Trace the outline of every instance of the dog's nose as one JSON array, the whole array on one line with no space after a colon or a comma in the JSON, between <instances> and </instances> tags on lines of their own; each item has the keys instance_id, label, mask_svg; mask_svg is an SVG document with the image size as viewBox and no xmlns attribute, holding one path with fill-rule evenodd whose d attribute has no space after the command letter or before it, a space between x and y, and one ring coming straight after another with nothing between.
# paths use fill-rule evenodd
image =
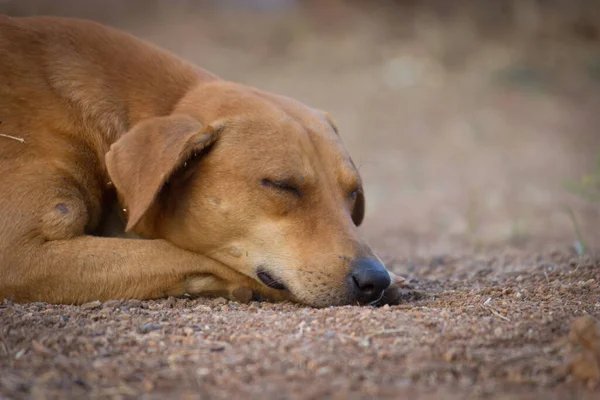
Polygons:
<instances>
[{"instance_id":1,"label":"dog's nose","mask_svg":"<svg viewBox=\"0 0 600 400\"><path fill-rule=\"evenodd\" d=\"M369 258L361 258L353 261L350 283L358 301L362 303L368 303L376 300L381 296L383 291L390 285L391 281L390 276L383 264L375 259Z\"/></svg>"}]
</instances>

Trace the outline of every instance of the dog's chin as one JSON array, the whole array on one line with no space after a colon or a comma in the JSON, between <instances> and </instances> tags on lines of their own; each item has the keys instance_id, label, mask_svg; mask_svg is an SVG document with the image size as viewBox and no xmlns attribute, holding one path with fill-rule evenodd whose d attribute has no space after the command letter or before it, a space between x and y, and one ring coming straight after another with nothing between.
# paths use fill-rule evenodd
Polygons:
<instances>
[{"instance_id":1,"label":"dog's chin","mask_svg":"<svg viewBox=\"0 0 600 400\"><path fill-rule=\"evenodd\" d=\"M295 301L304 305L317 308L321 308L343 306L368 306L379 307L385 305L395 305L399 303L396 286L392 286L381 292L380 296L369 301L362 301L356 298L353 294L338 288L325 289L320 293L316 293L312 291L308 292L300 290L294 291L293 287L291 293L295 294Z\"/></svg>"},{"instance_id":2,"label":"dog's chin","mask_svg":"<svg viewBox=\"0 0 600 400\"><path fill-rule=\"evenodd\" d=\"M333 288L329 290L325 289L321 293L308 292L298 289L291 288L290 292L295 301L306 306L317 308L322 308L349 305L357 305L357 303L352 301L352 297L343 293L338 293L338 289Z\"/></svg>"},{"instance_id":3,"label":"dog's chin","mask_svg":"<svg viewBox=\"0 0 600 400\"><path fill-rule=\"evenodd\" d=\"M358 301L350 294L343 293L344 291L336 288L326 289L319 293L303 290L303 288L299 288L286 285L284 289L277 289L281 294L286 293L286 300L306 306L317 308L322 308L352 305L357 306L380 305L381 300L369 303L363 303ZM254 292L253 300L260 301L266 301L273 300ZM263 282L258 281L271 290L275 288L267 285Z\"/></svg>"}]
</instances>

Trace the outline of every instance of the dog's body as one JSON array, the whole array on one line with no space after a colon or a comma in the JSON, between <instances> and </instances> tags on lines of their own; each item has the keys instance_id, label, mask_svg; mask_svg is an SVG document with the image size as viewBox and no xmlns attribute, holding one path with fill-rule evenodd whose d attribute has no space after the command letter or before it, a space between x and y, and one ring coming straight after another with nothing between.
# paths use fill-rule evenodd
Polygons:
<instances>
[{"instance_id":1,"label":"dog's body","mask_svg":"<svg viewBox=\"0 0 600 400\"><path fill-rule=\"evenodd\" d=\"M391 281L386 271L357 236L356 227L361 221L365 206L359 177L327 116L290 99L227 82L176 57L117 30L86 21L56 18L0 18L0 298L12 297L17 300L74 303L113 298L152 298L185 294L231 294L243 287L270 299L290 299L318 306L377 300ZM127 238L109 226L117 209L129 231L147 240Z\"/></svg>"}]
</instances>

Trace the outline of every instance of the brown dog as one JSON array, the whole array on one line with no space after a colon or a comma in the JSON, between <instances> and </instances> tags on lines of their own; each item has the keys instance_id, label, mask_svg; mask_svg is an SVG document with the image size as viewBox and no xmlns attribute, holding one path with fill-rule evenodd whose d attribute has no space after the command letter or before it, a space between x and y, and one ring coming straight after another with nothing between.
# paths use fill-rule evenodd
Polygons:
<instances>
[{"instance_id":1,"label":"brown dog","mask_svg":"<svg viewBox=\"0 0 600 400\"><path fill-rule=\"evenodd\" d=\"M57 18L12 18L0 16L0 265L0 298L12 297L16 300L76 303L114 298L155 298L169 295L204 294L235 295L249 290L269 299L289 299L315 306L377 302L390 284L390 275L359 237L356 226L363 220L364 198L360 178L327 115L287 98L226 81L120 31L87 21ZM110 227L118 208L129 232L139 238L128 238Z\"/></svg>"}]
</instances>

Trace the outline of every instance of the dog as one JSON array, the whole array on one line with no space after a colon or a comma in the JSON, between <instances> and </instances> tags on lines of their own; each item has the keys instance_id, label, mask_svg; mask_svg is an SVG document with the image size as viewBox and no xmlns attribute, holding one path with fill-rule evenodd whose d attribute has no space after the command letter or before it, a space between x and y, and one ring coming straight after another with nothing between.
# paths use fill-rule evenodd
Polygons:
<instances>
[{"instance_id":1,"label":"dog","mask_svg":"<svg viewBox=\"0 0 600 400\"><path fill-rule=\"evenodd\" d=\"M72 304L111 299L148 299L189 294L196 296L221 295L247 301L255 296L274 301L289 300L317 307L350 304L374 304L393 297L403 279L390 273L356 231L364 217L365 201L360 175L349 156L329 115L292 99L222 79L125 32L90 21L55 17L0 18L0 274L0 298Z\"/></svg>"}]
</instances>

